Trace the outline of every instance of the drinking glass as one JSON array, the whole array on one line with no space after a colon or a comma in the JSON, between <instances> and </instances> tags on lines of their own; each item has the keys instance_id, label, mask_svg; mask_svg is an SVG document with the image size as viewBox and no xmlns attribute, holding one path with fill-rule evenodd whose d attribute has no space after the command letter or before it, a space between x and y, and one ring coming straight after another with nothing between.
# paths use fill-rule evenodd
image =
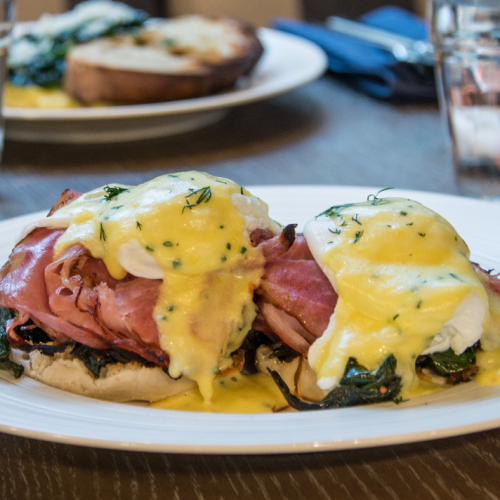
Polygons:
<instances>
[{"instance_id":1,"label":"drinking glass","mask_svg":"<svg viewBox=\"0 0 500 500\"><path fill-rule=\"evenodd\" d=\"M500 196L500 0L434 0L432 15L432 33L437 59L436 70L440 107L447 121L450 134L453 160L459 187L462 194L476 196Z\"/></svg>"}]
</instances>

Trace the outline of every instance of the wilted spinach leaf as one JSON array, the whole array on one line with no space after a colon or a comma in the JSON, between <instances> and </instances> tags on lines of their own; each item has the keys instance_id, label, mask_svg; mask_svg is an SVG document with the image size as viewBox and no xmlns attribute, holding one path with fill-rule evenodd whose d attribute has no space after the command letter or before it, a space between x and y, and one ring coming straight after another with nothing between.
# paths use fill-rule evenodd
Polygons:
<instances>
[{"instance_id":1,"label":"wilted spinach leaf","mask_svg":"<svg viewBox=\"0 0 500 500\"><path fill-rule=\"evenodd\" d=\"M291 394L286 384L276 371L268 370L291 407L298 410L316 410L330 408L336 408L369 404L386 401L393 400L397 397L401 389L401 377L395 373L397 361L394 355L389 355L377 370L371 371L359 364L355 358L349 358L344 374L339 386L335 388L319 403L312 403L306 402Z\"/></svg>"},{"instance_id":2,"label":"wilted spinach leaf","mask_svg":"<svg viewBox=\"0 0 500 500\"><path fill-rule=\"evenodd\" d=\"M19 44L23 39L42 48L28 63L14 66L10 63L9 70L9 78L12 83L17 86L35 85L47 88L60 87L65 70L65 58L67 53L73 46L90 41L97 38L116 36L123 34L134 34L136 30L142 26L148 16L145 12L137 10L134 18L129 20L107 20L103 18L103 26L98 30L89 30L86 23L82 23L72 29L52 35L45 34L41 35L27 33L14 41Z\"/></svg>"},{"instance_id":3,"label":"wilted spinach leaf","mask_svg":"<svg viewBox=\"0 0 500 500\"><path fill-rule=\"evenodd\" d=\"M21 377L24 371L23 367L9 360L9 357L11 349L10 344L6 336L5 326L6 322L13 318L9 310L4 308L0 308L0 369L4 370L11 371L16 379Z\"/></svg>"},{"instance_id":4,"label":"wilted spinach leaf","mask_svg":"<svg viewBox=\"0 0 500 500\"><path fill-rule=\"evenodd\" d=\"M467 349L460 355L455 354L451 348L445 351L417 357L416 367L420 368L427 368L431 370L439 376L447 378L454 374L468 370L475 366L476 362L476 347L472 346Z\"/></svg>"}]
</instances>

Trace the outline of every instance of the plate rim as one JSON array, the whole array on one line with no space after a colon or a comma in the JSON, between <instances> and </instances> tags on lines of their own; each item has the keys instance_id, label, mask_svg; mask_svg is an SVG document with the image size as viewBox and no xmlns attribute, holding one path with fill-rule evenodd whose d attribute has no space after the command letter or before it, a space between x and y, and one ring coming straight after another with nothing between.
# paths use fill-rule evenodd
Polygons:
<instances>
[{"instance_id":1,"label":"plate rim","mask_svg":"<svg viewBox=\"0 0 500 500\"><path fill-rule=\"evenodd\" d=\"M193 444L166 442L165 435L155 441L138 441L122 439L108 439L72 435L65 433L49 432L5 423L5 417L0 414L0 431L19 436L53 442L98 448L151 452L161 452L195 454L267 454L300 453L354 449L393 445L446 438L491 429L500 426L500 417L495 416L472 422L448 425L444 428L436 425L424 430L399 434L389 433L383 436L342 439L338 438L320 441L243 444L217 444L203 443ZM315 412L261 415L253 416L257 422L265 422L269 424L318 421L315 415L319 414L320 422L337 420L336 415L350 414L375 413L369 410L385 410L389 408L399 411L405 411L404 406L393 407L389 402L371 407L359 407ZM273 190L284 196L288 193L306 189L311 190L310 199L319 192L346 193L370 193L379 188L359 186L287 185L262 186L247 186L251 192L272 194ZM500 215L500 205L486 201L446 194L403 189L394 193L403 196L422 196L426 198L463 204L467 207L472 206L476 209L486 208ZM199 414L144 408L151 415L177 415L180 419L183 413L195 421L227 421L232 422L249 420L248 416L230 414ZM57 399L72 406L83 396L75 396L28 379L29 383L56 395ZM41 211L0 221L0 233L4 231L5 226L47 213L47 211ZM91 406L114 410L133 407L125 405L84 398ZM4 397L5 386L14 390L16 383L11 376L3 373L0 376L0 400ZM500 387L494 394L490 402L500 411ZM478 385L472 382L464 386L466 392L477 394ZM455 402L455 388L443 391L445 398ZM427 412L422 404L417 404L415 414ZM78 405L72 410L79 411ZM315 214L307 214L311 217Z\"/></svg>"}]
</instances>

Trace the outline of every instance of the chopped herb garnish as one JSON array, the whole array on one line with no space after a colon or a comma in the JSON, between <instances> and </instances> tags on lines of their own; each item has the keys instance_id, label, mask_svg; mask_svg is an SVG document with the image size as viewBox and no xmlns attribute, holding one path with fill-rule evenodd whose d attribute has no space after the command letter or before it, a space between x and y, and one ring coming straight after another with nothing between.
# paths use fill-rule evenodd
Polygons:
<instances>
[{"instance_id":1,"label":"chopped herb garnish","mask_svg":"<svg viewBox=\"0 0 500 500\"><path fill-rule=\"evenodd\" d=\"M175 305L170 305L167 309L169 312L173 312L176 308L176 306Z\"/></svg>"},{"instance_id":2,"label":"chopped herb garnish","mask_svg":"<svg viewBox=\"0 0 500 500\"><path fill-rule=\"evenodd\" d=\"M227 182L215 179L217 180L215 181L223 184L227 184Z\"/></svg>"},{"instance_id":3,"label":"chopped herb garnish","mask_svg":"<svg viewBox=\"0 0 500 500\"><path fill-rule=\"evenodd\" d=\"M231 379L233 382L237 382L237 378L235 377L231 377Z\"/></svg>"},{"instance_id":4,"label":"chopped herb garnish","mask_svg":"<svg viewBox=\"0 0 500 500\"><path fill-rule=\"evenodd\" d=\"M365 231L359 231L355 233L355 237L353 241L353 245L354 244L360 239L364 232Z\"/></svg>"},{"instance_id":5,"label":"chopped herb garnish","mask_svg":"<svg viewBox=\"0 0 500 500\"><path fill-rule=\"evenodd\" d=\"M405 224L408 226L411 226L415 223L412 222L410 223Z\"/></svg>"},{"instance_id":6,"label":"chopped herb garnish","mask_svg":"<svg viewBox=\"0 0 500 500\"><path fill-rule=\"evenodd\" d=\"M154 252L154 248L150 247L151 246L146 245L146 247L145 247L147 251L152 252Z\"/></svg>"},{"instance_id":7,"label":"chopped herb garnish","mask_svg":"<svg viewBox=\"0 0 500 500\"><path fill-rule=\"evenodd\" d=\"M350 207L354 205L354 203L349 203L347 204L333 206L324 211L315 217L316 218L317 218L323 215L333 218L335 216L340 216L340 212L344 209Z\"/></svg>"},{"instance_id":8,"label":"chopped herb garnish","mask_svg":"<svg viewBox=\"0 0 500 500\"><path fill-rule=\"evenodd\" d=\"M416 308L419 309L420 309L422 302L422 300L421 300L417 303Z\"/></svg>"},{"instance_id":9,"label":"chopped herb garnish","mask_svg":"<svg viewBox=\"0 0 500 500\"><path fill-rule=\"evenodd\" d=\"M187 200L186 205L183 207L182 214L186 208L192 209L192 207L197 206L203 202L207 203L211 198L212 194L211 193L211 187L207 186L191 192L185 197ZM194 195L200 193L200 194L197 200L192 204L189 202L189 198Z\"/></svg>"},{"instance_id":10,"label":"chopped herb garnish","mask_svg":"<svg viewBox=\"0 0 500 500\"><path fill-rule=\"evenodd\" d=\"M140 230L142 231L142 224L138 221L136 221L136 227Z\"/></svg>"},{"instance_id":11,"label":"chopped herb garnish","mask_svg":"<svg viewBox=\"0 0 500 500\"><path fill-rule=\"evenodd\" d=\"M241 185L240 188L241 195L244 195L244 189Z\"/></svg>"},{"instance_id":12,"label":"chopped herb garnish","mask_svg":"<svg viewBox=\"0 0 500 500\"><path fill-rule=\"evenodd\" d=\"M456 242L457 240L457 236L456 235L454 239L455 239Z\"/></svg>"},{"instance_id":13,"label":"chopped herb garnish","mask_svg":"<svg viewBox=\"0 0 500 500\"><path fill-rule=\"evenodd\" d=\"M105 241L106 241L106 236L105 232L103 228L103 224L101 222L100 225L100 240Z\"/></svg>"},{"instance_id":14,"label":"chopped herb garnish","mask_svg":"<svg viewBox=\"0 0 500 500\"><path fill-rule=\"evenodd\" d=\"M178 175L170 174L168 174L168 176L174 178L178 178Z\"/></svg>"},{"instance_id":15,"label":"chopped herb garnish","mask_svg":"<svg viewBox=\"0 0 500 500\"><path fill-rule=\"evenodd\" d=\"M407 212L401 211L400 210L400 214L403 216L406 216L407 214Z\"/></svg>"},{"instance_id":16,"label":"chopped herb garnish","mask_svg":"<svg viewBox=\"0 0 500 500\"><path fill-rule=\"evenodd\" d=\"M229 251L231 248L231 244L229 243L227 243L226 247Z\"/></svg>"},{"instance_id":17,"label":"chopped herb garnish","mask_svg":"<svg viewBox=\"0 0 500 500\"><path fill-rule=\"evenodd\" d=\"M247 248L246 247L242 247L240 251L241 254L244 254L247 250Z\"/></svg>"},{"instance_id":18,"label":"chopped herb garnish","mask_svg":"<svg viewBox=\"0 0 500 500\"><path fill-rule=\"evenodd\" d=\"M393 321L394 321L401 315L399 313L397 314L393 317Z\"/></svg>"},{"instance_id":19,"label":"chopped herb garnish","mask_svg":"<svg viewBox=\"0 0 500 500\"><path fill-rule=\"evenodd\" d=\"M173 245L173 243L169 241L165 241L164 243L163 241L163 246L168 247L172 247Z\"/></svg>"},{"instance_id":20,"label":"chopped herb garnish","mask_svg":"<svg viewBox=\"0 0 500 500\"><path fill-rule=\"evenodd\" d=\"M220 225L220 229L224 229L224 225Z\"/></svg>"},{"instance_id":21,"label":"chopped herb garnish","mask_svg":"<svg viewBox=\"0 0 500 500\"><path fill-rule=\"evenodd\" d=\"M119 206L111 207L112 210L116 210L121 208L124 206L122 205Z\"/></svg>"},{"instance_id":22,"label":"chopped herb garnish","mask_svg":"<svg viewBox=\"0 0 500 500\"><path fill-rule=\"evenodd\" d=\"M459 281L463 282L463 280L458 276L452 273L449 273L449 276Z\"/></svg>"},{"instance_id":23,"label":"chopped herb garnish","mask_svg":"<svg viewBox=\"0 0 500 500\"><path fill-rule=\"evenodd\" d=\"M340 235L341 233L342 232L338 229L337 229L334 231L330 229L328 229L331 233Z\"/></svg>"},{"instance_id":24,"label":"chopped herb garnish","mask_svg":"<svg viewBox=\"0 0 500 500\"><path fill-rule=\"evenodd\" d=\"M358 219L358 214L355 214L355 217L350 218L355 222L360 225L362 225L362 224Z\"/></svg>"},{"instance_id":25,"label":"chopped herb garnish","mask_svg":"<svg viewBox=\"0 0 500 500\"><path fill-rule=\"evenodd\" d=\"M120 194L124 192L129 192L129 190L125 188L116 187L112 186L105 186L103 189L107 194L104 198L105 201L110 201L114 198L118 196Z\"/></svg>"},{"instance_id":26,"label":"chopped herb garnish","mask_svg":"<svg viewBox=\"0 0 500 500\"><path fill-rule=\"evenodd\" d=\"M425 237L426 233L422 233L418 232L419 235L423 237Z\"/></svg>"},{"instance_id":27,"label":"chopped herb garnish","mask_svg":"<svg viewBox=\"0 0 500 500\"><path fill-rule=\"evenodd\" d=\"M172 262L172 265L175 270L176 269L180 268L182 264L180 259L177 259Z\"/></svg>"},{"instance_id":28,"label":"chopped herb garnish","mask_svg":"<svg viewBox=\"0 0 500 500\"><path fill-rule=\"evenodd\" d=\"M227 261L227 256L222 256L221 258L221 262L223 262Z\"/></svg>"},{"instance_id":29,"label":"chopped herb garnish","mask_svg":"<svg viewBox=\"0 0 500 500\"><path fill-rule=\"evenodd\" d=\"M161 320L164 321L168 320L167 319L167 317L165 316L161 316Z\"/></svg>"}]
</instances>

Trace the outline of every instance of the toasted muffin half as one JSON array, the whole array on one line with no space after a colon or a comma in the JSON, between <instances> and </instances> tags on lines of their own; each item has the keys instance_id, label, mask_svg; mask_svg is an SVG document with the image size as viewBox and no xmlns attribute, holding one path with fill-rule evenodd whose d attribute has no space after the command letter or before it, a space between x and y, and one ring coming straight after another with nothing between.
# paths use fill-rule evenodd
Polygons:
<instances>
[{"instance_id":1,"label":"toasted muffin half","mask_svg":"<svg viewBox=\"0 0 500 500\"><path fill-rule=\"evenodd\" d=\"M74 47L67 56L64 88L67 93L82 103L136 104L167 101L206 96L232 87L240 77L249 73L262 55L263 48L252 27L230 19L209 19L198 16L188 16L158 22L134 36L125 36L102 39Z\"/></svg>"}]
</instances>

